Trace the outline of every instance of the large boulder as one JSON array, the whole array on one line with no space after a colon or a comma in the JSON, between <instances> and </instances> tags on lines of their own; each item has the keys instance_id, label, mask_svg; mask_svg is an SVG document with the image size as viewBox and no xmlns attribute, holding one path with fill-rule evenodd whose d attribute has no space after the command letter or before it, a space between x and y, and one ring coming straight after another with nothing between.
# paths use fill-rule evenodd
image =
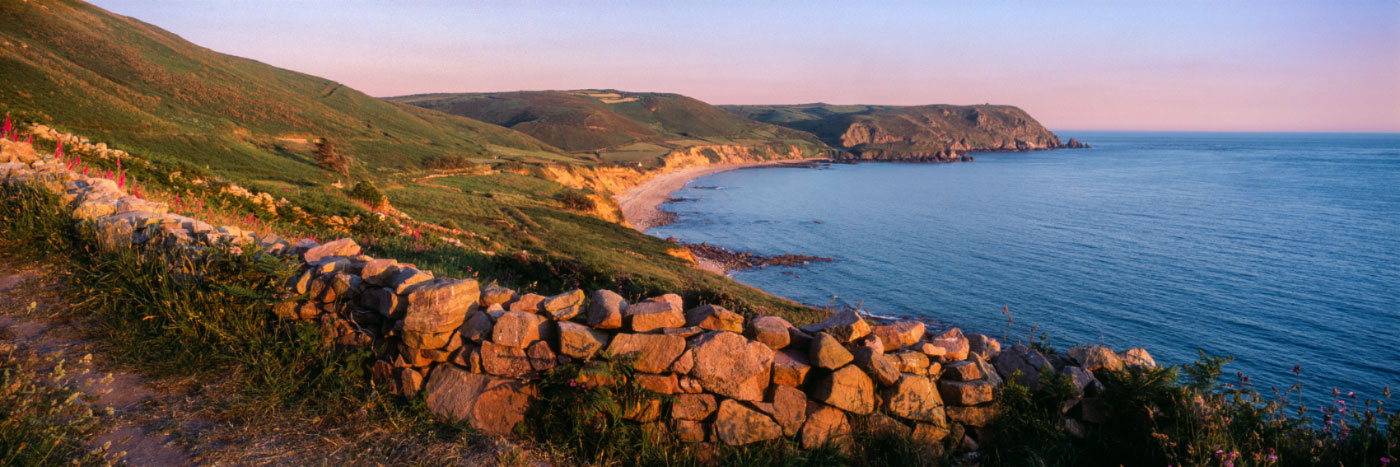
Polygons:
<instances>
[{"instance_id":1,"label":"large boulder","mask_svg":"<svg viewBox=\"0 0 1400 467\"><path fill-rule=\"evenodd\" d=\"M591 359L595 354L606 346L609 340L608 335L605 333L580 324L565 321L559 323L559 343L560 353L567 356L583 360Z\"/></svg>"},{"instance_id":2,"label":"large boulder","mask_svg":"<svg viewBox=\"0 0 1400 467\"><path fill-rule=\"evenodd\" d=\"M811 329L818 331L823 331L843 343L853 342L869 334L872 327L854 310L849 309L836 313Z\"/></svg>"},{"instance_id":3,"label":"large boulder","mask_svg":"<svg viewBox=\"0 0 1400 467\"><path fill-rule=\"evenodd\" d=\"M792 349L786 349L774 354L772 380L774 384L798 387L802 386L811 368L806 354Z\"/></svg>"},{"instance_id":4,"label":"large boulder","mask_svg":"<svg viewBox=\"0 0 1400 467\"><path fill-rule=\"evenodd\" d=\"M689 374L701 382L704 388L717 394L745 401L761 401L769 383L774 351L764 344L749 340L738 334L725 331L713 331L695 339L691 346L696 363Z\"/></svg>"},{"instance_id":5,"label":"large boulder","mask_svg":"<svg viewBox=\"0 0 1400 467\"><path fill-rule=\"evenodd\" d=\"M715 433L718 439L728 445L735 446L774 439L781 437L783 433L782 428L770 417L760 412L747 407L735 400L727 399L720 403L714 424Z\"/></svg>"},{"instance_id":6,"label":"large boulder","mask_svg":"<svg viewBox=\"0 0 1400 467\"><path fill-rule=\"evenodd\" d=\"M968 336L969 346L969 353L979 355L984 359L991 360L998 356L1002 349L1000 342L995 339L984 334L974 334Z\"/></svg>"},{"instance_id":7,"label":"large boulder","mask_svg":"<svg viewBox=\"0 0 1400 467\"><path fill-rule=\"evenodd\" d=\"M522 349L541 338L540 329L545 320L542 316L522 311L510 311L501 316L494 325L492 331L492 340L497 344Z\"/></svg>"},{"instance_id":8,"label":"large boulder","mask_svg":"<svg viewBox=\"0 0 1400 467\"><path fill-rule=\"evenodd\" d=\"M942 378L946 380L961 381L969 381L984 379L984 374L976 363L972 361L961 361L947 365L943 370Z\"/></svg>"},{"instance_id":9,"label":"large boulder","mask_svg":"<svg viewBox=\"0 0 1400 467\"><path fill-rule=\"evenodd\" d=\"M392 259L373 259L366 262L361 269L361 277L368 283L379 286L387 286L398 271L398 264L396 260Z\"/></svg>"},{"instance_id":10,"label":"large boulder","mask_svg":"<svg viewBox=\"0 0 1400 467\"><path fill-rule=\"evenodd\" d=\"M638 371L646 373L661 373L668 370L671 365L686 349L686 342L683 338L659 334L630 334L624 333L615 335L607 349L609 358L633 358L633 367Z\"/></svg>"},{"instance_id":11,"label":"large boulder","mask_svg":"<svg viewBox=\"0 0 1400 467\"><path fill-rule=\"evenodd\" d=\"M1119 354L1120 358L1126 366L1133 368L1155 369L1157 366L1156 362L1147 350L1143 348L1132 348Z\"/></svg>"},{"instance_id":12,"label":"large boulder","mask_svg":"<svg viewBox=\"0 0 1400 467\"><path fill-rule=\"evenodd\" d=\"M926 328L923 323L914 321L902 321L894 323L874 326L871 333L880 337L884 347L883 352L891 352L906 346L914 345L924 336Z\"/></svg>"},{"instance_id":13,"label":"large boulder","mask_svg":"<svg viewBox=\"0 0 1400 467\"><path fill-rule=\"evenodd\" d=\"M708 304L693 308L685 312L685 326L692 326L711 331L725 331L737 333L743 333L743 316L716 305Z\"/></svg>"},{"instance_id":14,"label":"large boulder","mask_svg":"<svg viewBox=\"0 0 1400 467\"><path fill-rule=\"evenodd\" d=\"M524 349L511 346L501 345L489 341L481 343L480 352L481 363L485 373L508 378L522 378L532 373L531 362L527 353Z\"/></svg>"},{"instance_id":15,"label":"large boulder","mask_svg":"<svg viewBox=\"0 0 1400 467\"><path fill-rule=\"evenodd\" d=\"M475 307L479 294L477 281L472 279L438 281L414 289L407 297L408 305L404 320L404 332L433 333L451 332L462 324L468 312Z\"/></svg>"},{"instance_id":16,"label":"large boulder","mask_svg":"<svg viewBox=\"0 0 1400 467\"><path fill-rule=\"evenodd\" d=\"M1116 372L1122 370L1124 365L1122 360L1109 348L1097 345L1081 345L1069 349L1066 353L1088 371L1095 371L1104 370Z\"/></svg>"},{"instance_id":17,"label":"large boulder","mask_svg":"<svg viewBox=\"0 0 1400 467\"><path fill-rule=\"evenodd\" d=\"M623 317L629 307L628 302L618 294L608 290L598 290L590 297L586 323L591 327L599 329L617 329L623 326Z\"/></svg>"},{"instance_id":18,"label":"large boulder","mask_svg":"<svg viewBox=\"0 0 1400 467\"><path fill-rule=\"evenodd\" d=\"M457 421L467 421L475 428L489 435L512 437L514 427L523 420L526 411L535 395L534 387L518 381L477 374L449 365L441 365L431 373L425 388L427 408L433 413Z\"/></svg>"},{"instance_id":19,"label":"large boulder","mask_svg":"<svg viewBox=\"0 0 1400 467\"><path fill-rule=\"evenodd\" d=\"M626 314L626 318L633 332L644 333L670 327L685 327L685 318L680 307L675 301L659 297L630 305Z\"/></svg>"},{"instance_id":20,"label":"large boulder","mask_svg":"<svg viewBox=\"0 0 1400 467\"><path fill-rule=\"evenodd\" d=\"M874 409L875 405L874 385L870 377L863 371L854 365L848 365L834 372L817 383L813 389L811 395L813 399L843 410L853 413L863 415L871 413Z\"/></svg>"},{"instance_id":21,"label":"large boulder","mask_svg":"<svg viewBox=\"0 0 1400 467\"><path fill-rule=\"evenodd\" d=\"M941 397L946 403L951 405L970 406L992 401L994 394L994 385L986 380L968 381L955 381L946 379L938 381L938 386Z\"/></svg>"},{"instance_id":22,"label":"large boulder","mask_svg":"<svg viewBox=\"0 0 1400 467\"><path fill-rule=\"evenodd\" d=\"M871 340L872 345L866 345L860 346L853 350L854 361L856 365L869 374L882 385L888 386L898 381L901 375L896 366L891 360L885 358L879 349L882 345L882 341L878 339Z\"/></svg>"},{"instance_id":23,"label":"large boulder","mask_svg":"<svg viewBox=\"0 0 1400 467\"><path fill-rule=\"evenodd\" d=\"M897 383L885 389L884 394L885 409L890 413L905 419L933 423L943 423L945 418L942 399L929 378L907 374L902 376Z\"/></svg>"},{"instance_id":24,"label":"large boulder","mask_svg":"<svg viewBox=\"0 0 1400 467\"><path fill-rule=\"evenodd\" d=\"M793 327L788 321L776 316L761 316L752 321L751 335L754 339L767 345L774 350L782 349L788 346L791 341L789 329Z\"/></svg>"},{"instance_id":25,"label":"large boulder","mask_svg":"<svg viewBox=\"0 0 1400 467\"><path fill-rule=\"evenodd\" d=\"M504 305L518 298L517 294L511 289L505 287L493 282L482 290L481 307L489 307L493 305Z\"/></svg>"},{"instance_id":26,"label":"large boulder","mask_svg":"<svg viewBox=\"0 0 1400 467\"><path fill-rule=\"evenodd\" d=\"M829 369L839 368L851 362L854 358L851 352L845 348L839 340L824 332L819 332L814 338L809 349L809 360L812 365L822 368Z\"/></svg>"},{"instance_id":27,"label":"large boulder","mask_svg":"<svg viewBox=\"0 0 1400 467\"><path fill-rule=\"evenodd\" d=\"M581 312L584 300L584 292L578 289L547 298L541 304L541 308L552 320L561 321L572 319Z\"/></svg>"},{"instance_id":28,"label":"large boulder","mask_svg":"<svg viewBox=\"0 0 1400 467\"><path fill-rule=\"evenodd\" d=\"M933 347L933 351L925 350L925 353L931 356L941 356L947 361L958 361L967 359L970 351L970 346L968 341L959 328L953 328L930 340L928 347Z\"/></svg>"},{"instance_id":29,"label":"large boulder","mask_svg":"<svg viewBox=\"0 0 1400 467\"><path fill-rule=\"evenodd\" d=\"M843 445L850 441L851 429L845 412L839 409L822 404L809 404L806 421L801 431L801 438L800 442L803 449L813 449L830 444Z\"/></svg>"},{"instance_id":30,"label":"large boulder","mask_svg":"<svg viewBox=\"0 0 1400 467\"><path fill-rule=\"evenodd\" d=\"M766 407L770 409L766 412L775 419L783 429L783 435L790 437L796 435L806 420L807 402L808 400L804 392L794 387L776 384L769 387Z\"/></svg>"},{"instance_id":31,"label":"large boulder","mask_svg":"<svg viewBox=\"0 0 1400 467\"><path fill-rule=\"evenodd\" d=\"M999 353L992 363L1000 376L1005 379L1019 372L1016 382L1021 385L1033 390L1038 387L1041 370L1048 367L1053 372L1053 367L1048 359L1031 347L1021 344L1016 344L1008 349Z\"/></svg>"},{"instance_id":32,"label":"large boulder","mask_svg":"<svg viewBox=\"0 0 1400 467\"><path fill-rule=\"evenodd\" d=\"M303 261L308 263L321 260L327 257L335 256L346 257L359 255L361 251L361 247L349 238L341 238L306 250L302 255Z\"/></svg>"}]
</instances>

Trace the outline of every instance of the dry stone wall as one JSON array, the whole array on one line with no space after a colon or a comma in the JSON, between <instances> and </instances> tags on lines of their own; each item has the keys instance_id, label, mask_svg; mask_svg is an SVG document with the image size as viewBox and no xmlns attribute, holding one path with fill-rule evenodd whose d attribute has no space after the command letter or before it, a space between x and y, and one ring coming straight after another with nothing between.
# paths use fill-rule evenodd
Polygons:
<instances>
[{"instance_id":1,"label":"dry stone wall","mask_svg":"<svg viewBox=\"0 0 1400 467\"><path fill-rule=\"evenodd\" d=\"M848 440L854 417L864 417L868 427L965 449L976 449L980 431L996 418L995 391L1008 377L1028 386L1038 385L1042 369L1068 375L1083 395L1065 403L1064 430L1082 435L1085 423L1100 423L1106 418L1093 371L1115 371L1128 366L1156 366L1145 350L1134 349L1118 354L1099 346L1076 347L1065 354L1044 355L1022 344L1003 349L998 341L983 335L966 336L956 328L932 334L919 321L872 322L853 310L838 312L822 322L798 327L774 315L749 319L716 305L685 303L674 293L632 302L609 290L539 294L466 279L446 278L393 259L368 257L352 239L289 242L273 234L258 234L170 213L168 206L129 195L110 180L74 173L52 156L37 154L27 143L0 142L0 178L6 183L30 184L61 193L76 222L91 223L104 248L219 248L295 258L300 268L287 286L287 300L272 311L284 320L317 322L339 346L372 348L378 357L371 370L374 380L407 397L423 396L434 414L467 422L487 433L509 437L536 397L539 376L559 366L624 358L635 370L635 383L658 397L631 410L628 417L638 423L660 424L678 441L740 445L788 436L807 448ZM592 377L577 384L607 385L626 383ZM661 411L662 398L671 406Z\"/></svg>"}]
</instances>

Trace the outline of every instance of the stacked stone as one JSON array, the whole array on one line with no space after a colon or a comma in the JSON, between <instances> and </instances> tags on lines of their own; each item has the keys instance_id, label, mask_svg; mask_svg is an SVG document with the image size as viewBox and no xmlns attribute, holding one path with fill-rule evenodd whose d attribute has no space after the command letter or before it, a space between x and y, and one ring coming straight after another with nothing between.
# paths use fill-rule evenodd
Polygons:
<instances>
[{"instance_id":1,"label":"stacked stone","mask_svg":"<svg viewBox=\"0 0 1400 467\"><path fill-rule=\"evenodd\" d=\"M680 296L669 294L631 303L615 292L574 290L551 296L519 292L494 284L482 286L476 280L439 278L410 264L365 256L352 240L286 242L276 237L211 225L171 213L166 205L130 197L109 180L79 175L21 145L4 142L0 150L0 178L7 183L33 183L61 193L78 222L92 222L103 247L225 248L239 254L245 246L259 245L264 253L298 258L300 267L287 285L287 301L273 308L280 318L318 323L330 339L343 346L372 347L378 357L371 369L376 382L410 398L422 394L432 412L456 420L464 420L486 433L509 437L534 399L539 376L561 364L589 365L596 360L618 359L632 364L636 384L657 396L629 410L628 417L684 442L740 445L785 437L798 440L804 448L848 442L853 417L859 417L871 428L936 444L946 439L965 449L976 449L979 432L995 418L994 392L1006 377L1035 388L1042 369L1067 375L1083 393L1065 404L1064 430L1077 435L1106 416L1093 372L1156 366L1143 348L1116 354L1103 346L1077 346L1064 355L1047 356L1019 343L1004 351L996 340L983 335L966 336L956 328L931 336L919 322L871 323L852 310L837 313L820 323L797 327L776 316L760 316L747 323L741 315L711 304L686 308ZM669 412L661 410L664 398L673 401ZM593 380L580 383L595 385L618 382Z\"/></svg>"}]
</instances>

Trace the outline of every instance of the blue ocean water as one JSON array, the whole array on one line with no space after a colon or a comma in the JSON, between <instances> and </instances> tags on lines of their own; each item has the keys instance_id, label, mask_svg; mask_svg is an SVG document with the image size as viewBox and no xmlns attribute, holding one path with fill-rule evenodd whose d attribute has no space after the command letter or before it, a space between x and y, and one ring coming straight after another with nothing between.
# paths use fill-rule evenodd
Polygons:
<instances>
[{"instance_id":1,"label":"blue ocean water","mask_svg":"<svg viewBox=\"0 0 1400 467\"><path fill-rule=\"evenodd\" d=\"M1400 134L1252 134L1075 132L1062 134L1094 145L1094 149L976 154L976 162L947 164L872 163L818 168L760 168L719 173L694 180L662 209L678 213L678 221L648 233L767 254L794 253L833 257L835 262L733 273L735 279L784 297L815 305L861 303L875 314L913 316L1015 341L1044 331L1057 349L1080 343L1105 343L1119 349L1146 346L1162 364L1194 362L1197 349L1237 358L1226 370L1244 372L1261 390L1293 384L1292 366L1298 363L1313 393L1329 392L1331 387L1377 395L1386 384L1400 390Z\"/></svg>"}]
</instances>

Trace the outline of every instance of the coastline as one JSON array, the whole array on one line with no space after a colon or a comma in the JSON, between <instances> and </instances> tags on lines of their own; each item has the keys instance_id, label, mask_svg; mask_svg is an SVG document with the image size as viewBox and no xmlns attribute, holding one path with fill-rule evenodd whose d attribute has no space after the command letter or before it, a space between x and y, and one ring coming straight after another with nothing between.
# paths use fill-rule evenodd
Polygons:
<instances>
[{"instance_id":1,"label":"coastline","mask_svg":"<svg viewBox=\"0 0 1400 467\"><path fill-rule=\"evenodd\" d=\"M642 184L614 197L620 208L627 225L643 234L648 229L662 224L667 214L660 210L661 205L671 200L672 193L682 188L691 181L705 175L747 168L781 166L800 166L829 161L825 159L801 159L797 160L768 161L749 163L713 165L687 168L659 175ZM700 269L727 276L729 271L718 261L696 255L696 266Z\"/></svg>"}]
</instances>

